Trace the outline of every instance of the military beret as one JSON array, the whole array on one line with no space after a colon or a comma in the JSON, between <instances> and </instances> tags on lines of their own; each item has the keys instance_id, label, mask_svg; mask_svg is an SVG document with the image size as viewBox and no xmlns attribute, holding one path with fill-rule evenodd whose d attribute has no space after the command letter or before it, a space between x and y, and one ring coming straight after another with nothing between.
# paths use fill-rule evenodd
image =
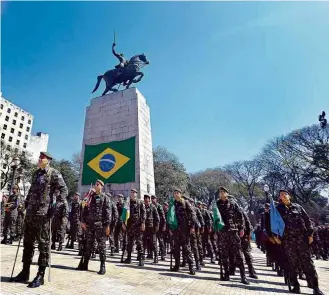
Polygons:
<instances>
[{"instance_id":1,"label":"military beret","mask_svg":"<svg viewBox=\"0 0 329 295\"><path fill-rule=\"evenodd\" d=\"M150 196L147 194L145 194L144 197L144 199L150 199Z\"/></svg>"},{"instance_id":2,"label":"military beret","mask_svg":"<svg viewBox=\"0 0 329 295\"><path fill-rule=\"evenodd\" d=\"M43 156L49 159L50 160L54 159L53 158L48 152L40 152L40 156Z\"/></svg>"},{"instance_id":3,"label":"military beret","mask_svg":"<svg viewBox=\"0 0 329 295\"><path fill-rule=\"evenodd\" d=\"M202 205L202 202L201 201L197 201L196 205L197 204L198 205Z\"/></svg>"},{"instance_id":4,"label":"military beret","mask_svg":"<svg viewBox=\"0 0 329 295\"><path fill-rule=\"evenodd\" d=\"M154 195L151 195L151 199L156 199L158 198Z\"/></svg>"},{"instance_id":5,"label":"military beret","mask_svg":"<svg viewBox=\"0 0 329 295\"><path fill-rule=\"evenodd\" d=\"M78 195L80 198L81 194L79 192L75 192L74 195Z\"/></svg>"},{"instance_id":6,"label":"military beret","mask_svg":"<svg viewBox=\"0 0 329 295\"><path fill-rule=\"evenodd\" d=\"M182 193L181 189L176 188L175 187L174 192L176 191L180 193Z\"/></svg>"},{"instance_id":7,"label":"military beret","mask_svg":"<svg viewBox=\"0 0 329 295\"><path fill-rule=\"evenodd\" d=\"M103 186L104 186L104 182L101 180L97 179L96 184L97 182Z\"/></svg>"},{"instance_id":8,"label":"military beret","mask_svg":"<svg viewBox=\"0 0 329 295\"><path fill-rule=\"evenodd\" d=\"M279 195L281 192L284 192L288 194L290 194L288 190L284 189L280 189L279 191Z\"/></svg>"},{"instance_id":9,"label":"military beret","mask_svg":"<svg viewBox=\"0 0 329 295\"><path fill-rule=\"evenodd\" d=\"M228 189L223 186L221 186L220 188L219 186L219 191L223 190L224 191L228 193L229 193Z\"/></svg>"},{"instance_id":10,"label":"military beret","mask_svg":"<svg viewBox=\"0 0 329 295\"><path fill-rule=\"evenodd\" d=\"M164 202L164 204L162 204L168 206L169 205L168 202Z\"/></svg>"},{"instance_id":11,"label":"military beret","mask_svg":"<svg viewBox=\"0 0 329 295\"><path fill-rule=\"evenodd\" d=\"M131 189L131 192L139 193L138 192L136 189Z\"/></svg>"},{"instance_id":12,"label":"military beret","mask_svg":"<svg viewBox=\"0 0 329 295\"><path fill-rule=\"evenodd\" d=\"M124 197L123 194L117 194L117 197L122 197L123 198Z\"/></svg>"}]
</instances>

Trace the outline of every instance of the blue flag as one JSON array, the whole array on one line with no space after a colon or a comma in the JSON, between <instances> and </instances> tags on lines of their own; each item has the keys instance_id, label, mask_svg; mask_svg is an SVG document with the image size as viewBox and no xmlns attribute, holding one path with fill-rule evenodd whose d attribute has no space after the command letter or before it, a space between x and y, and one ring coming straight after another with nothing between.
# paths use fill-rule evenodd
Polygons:
<instances>
[{"instance_id":1,"label":"blue flag","mask_svg":"<svg viewBox=\"0 0 329 295\"><path fill-rule=\"evenodd\" d=\"M284 232L285 228L285 224L279 212L276 207L272 198L270 198L270 221L271 229L272 233L273 233L280 236L281 237L283 237Z\"/></svg>"}]
</instances>

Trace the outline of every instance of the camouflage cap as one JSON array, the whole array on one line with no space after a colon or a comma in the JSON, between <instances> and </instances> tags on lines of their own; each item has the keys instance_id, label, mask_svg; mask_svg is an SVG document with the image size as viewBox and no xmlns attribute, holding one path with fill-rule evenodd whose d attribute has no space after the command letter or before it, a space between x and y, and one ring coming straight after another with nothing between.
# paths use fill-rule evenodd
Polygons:
<instances>
[{"instance_id":1,"label":"camouflage cap","mask_svg":"<svg viewBox=\"0 0 329 295\"><path fill-rule=\"evenodd\" d=\"M283 188L279 190L279 194L282 192L284 192L288 194L290 194L288 190L284 188Z\"/></svg>"},{"instance_id":2,"label":"camouflage cap","mask_svg":"<svg viewBox=\"0 0 329 295\"><path fill-rule=\"evenodd\" d=\"M220 186L218 192L221 191L221 190L226 192L229 193L228 189L226 187L222 186Z\"/></svg>"},{"instance_id":3,"label":"camouflage cap","mask_svg":"<svg viewBox=\"0 0 329 295\"><path fill-rule=\"evenodd\" d=\"M182 190L178 188L176 188L175 187L174 192L177 192L182 193Z\"/></svg>"},{"instance_id":4,"label":"camouflage cap","mask_svg":"<svg viewBox=\"0 0 329 295\"><path fill-rule=\"evenodd\" d=\"M80 197L82 195L78 192L75 192L74 195L76 195Z\"/></svg>"},{"instance_id":5,"label":"camouflage cap","mask_svg":"<svg viewBox=\"0 0 329 295\"><path fill-rule=\"evenodd\" d=\"M133 188L132 190L131 188L131 192L139 193L138 192L137 190Z\"/></svg>"},{"instance_id":6,"label":"camouflage cap","mask_svg":"<svg viewBox=\"0 0 329 295\"><path fill-rule=\"evenodd\" d=\"M158 198L154 195L151 195L151 199L156 199Z\"/></svg>"},{"instance_id":7,"label":"camouflage cap","mask_svg":"<svg viewBox=\"0 0 329 295\"><path fill-rule=\"evenodd\" d=\"M124 197L123 194L117 194L117 197L123 198Z\"/></svg>"},{"instance_id":8,"label":"camouflage cap","mask_svg":"<svg viewBox=\"0 0 329 295\"><path fill-rule=\"evenodd\" d=\"M169 205L168 202L165 202L162 204L168 206Z\"/></svg>"},{"instance_id":9,"label":"camouflage cap","mask_svg":"<svg viewBox=\"0 0 329 295\"><path fill-rule=\"evenodd\" d=\"M201 201L197 201L196 204L198 205L202 205L202 202Z\"/></svg>"},{"instance_id":10,"label":"camouflage cap","mask_svg":"<svg viewBox=\"0 0 329 295\"><path fill-rule=\"evenodd\" d=\"M43 156L50 160L53 160L53 157L49 154L51 153L45 152L40 152L40 157Z\"/></svg>"},{"instance_id":11,"label":"camouflage cap","mask_svg":"<svg viewBox=\"0 0 329 295\"><path fill-rule=\"evenodd\" d=\"M97 178L96 183L102 184L100 185L104 186L104 182L102 180L98 179Z\"/></svg>"}]
</instances>

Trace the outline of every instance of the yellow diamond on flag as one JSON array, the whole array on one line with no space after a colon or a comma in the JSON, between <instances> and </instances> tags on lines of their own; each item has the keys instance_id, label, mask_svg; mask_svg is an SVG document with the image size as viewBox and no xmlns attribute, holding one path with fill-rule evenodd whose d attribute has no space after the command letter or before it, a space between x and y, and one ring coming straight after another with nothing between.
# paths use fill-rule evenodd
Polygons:
<instances>
[{"instance_id":1,"label":"yellow diamond on flag","mask_svg":"<svg viewBox=\"0 0 329 295\"><path fill-rule=\"evenodd\" d=\"M115 173L122 167L131 159L121 154L110 148L106 148L103 152L90 161L89 161L87 165L97 173L104 178L107 179Z\"/></svg>"}]
</instances>

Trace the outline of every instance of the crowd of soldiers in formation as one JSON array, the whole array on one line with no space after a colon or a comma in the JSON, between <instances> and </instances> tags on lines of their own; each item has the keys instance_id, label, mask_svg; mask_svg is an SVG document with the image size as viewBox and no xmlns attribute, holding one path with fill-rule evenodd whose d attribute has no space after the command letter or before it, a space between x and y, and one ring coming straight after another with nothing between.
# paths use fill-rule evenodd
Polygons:
<instances>
[{"instance_id":1,"label":"crowd of soldiers in formation","mask_svg":"<svg viewBox=\"0 0 329 295\"><path fill-rule=\"evenodd\" d=\"M34 288L44 284L45 270L49 262L49 246L55 250L55 243L58 242L58 251L62 251L68 221L71 227L66 248L74 248L74 242L78 242L80 260L77 270L88 270L89 260L99 254L100 268L98 274L102 275L106 273L106 241L109 240L111 257L122 250L121 262L131 264L134 245L136 246L137 258L140 267L144 266L145 254L157 264L159 258L166 261L168 252L172 255L170 270L176 272L187 265L191 275L195 275L195 270L200 271L205 264L204 260L208 255L211 264L220 264L220 279L228 282L238 266L242 284L249 284L245 271L244 260L247 265L249 277L258 279L253 264L250 241L252 234L252 228L248 216L224 187L220 187L216 194L218 198L215 205L219 210L224 226L218 233L213 230L214 217L212 211L207 210L207 205L200 202L194 203L193 199L183 196L180 189L174 189L174 208L178 227L174 230L169 230L167 217L168 203L160 205L155 196L144 195L144 200L138 199L138 192L133 188L130 193L129 204L130 216L126 222L120 218L124 209L124 197L118 194L116 204L111 194L104 194L103 189L104 183L99 179L81 202L79 193L75 194L69 214L67 199L67 187L60 173L48 165L52 157L46 153L40 153L39 169L34 173L30 190L25 201L20 200L18 187L14 186L8 199L4 204L5 211L2 243L8 244L20 238L24 226L23 270L12 280L16 282L29 282L30 267L34 253L34 243L38 242L39 254L38 264L39 268L36 278L27 286ZM323 259L327 259L328 247L328 227L315 230L309 217L301 206L290 202L289 192L281 190L276 208L285 222L285 232L283 238L271 232L270 215L270 208L268 203L263 214L261 227L255 230L257 245L266 253L268 265L274 265L278 275L283 275L292 293L300 294L300 287L297 277L306 278L315 295L324 294L319 290L318 278L311 255L311 250L317 257L321 255ZM24 211L27 215L23 221Z\"/></svg>"}]
</instances>

